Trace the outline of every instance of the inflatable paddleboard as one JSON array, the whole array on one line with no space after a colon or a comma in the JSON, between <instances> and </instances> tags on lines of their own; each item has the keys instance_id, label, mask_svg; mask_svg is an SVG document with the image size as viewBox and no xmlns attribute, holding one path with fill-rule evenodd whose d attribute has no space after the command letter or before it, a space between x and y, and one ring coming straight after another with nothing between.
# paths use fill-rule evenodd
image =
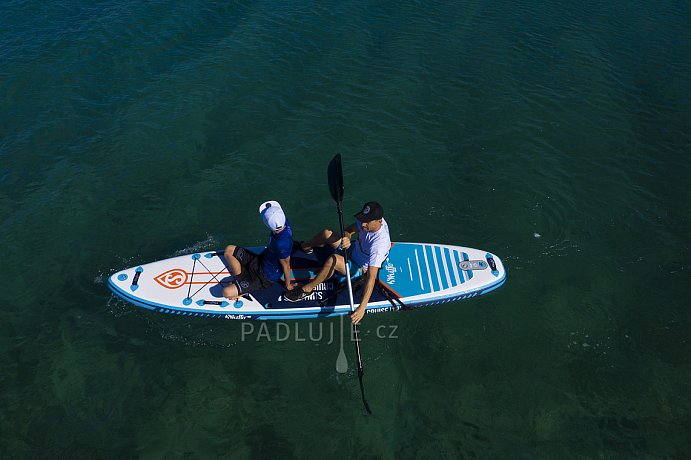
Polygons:
<instances>
[{"instance_id":1,"label":"inflatable paddleboard","mask_svg":"<svg viewBox=\"0 0 691 460\"><path fill-rule=\"evenodd\" d=\"M108 280L109 287L117 296L138 306L158 312L189 316L249 320L294 319L336 316L350 313L349 298L346 283L338 275L318 286L309 297L298 302L290 302L283 299L284 285L276 283L269 288L246 295L234 301L222 297L222 289L233 281L221 251L210 251L181 256L130 268L111 275ZM425 306L471 298L488 293L504 284L506 274L502 261L494 254L481 250L457 246L416 243L393 243L388 258L380 269L378 283L367 306L368 314ZM292 278L304 284L315 276L332 251L317 247L310 255L296 249L291 256ZM355 308L359 304L363 289L362 283L355 282L353 286ZM247 248L259 254L264 248Z\"/></svg>"}]
</instances>

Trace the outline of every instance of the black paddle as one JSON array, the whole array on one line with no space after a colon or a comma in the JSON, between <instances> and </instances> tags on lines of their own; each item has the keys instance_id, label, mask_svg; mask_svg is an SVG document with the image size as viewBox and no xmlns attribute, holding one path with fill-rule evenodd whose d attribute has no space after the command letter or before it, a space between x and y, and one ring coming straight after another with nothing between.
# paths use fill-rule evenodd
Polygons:
<instances>
[{"instance_id":1,"label":"black paddle","mask_svg":"<svg viewBox=\"0 0 691 460\"><path fill-rule=\"evenodd\" d=\"M329 164L328 169L328 182L331 195L337 205L338 215L341 234L342 239L345 235L343 221L343 217L342 204L344 192L341 158L341 154L336 154ZM352 324L352 330L355 343L358 371L358 375L361 391L363 403L367 412L372 415L371 410L365 396L363 381L364 370L363 368L359 343L359 329L357 324ZM343 256L345 261L346 273L350 302L351 315L354 310L354 306L347 251L343 251Z\"/></svg>"}]
</instances>

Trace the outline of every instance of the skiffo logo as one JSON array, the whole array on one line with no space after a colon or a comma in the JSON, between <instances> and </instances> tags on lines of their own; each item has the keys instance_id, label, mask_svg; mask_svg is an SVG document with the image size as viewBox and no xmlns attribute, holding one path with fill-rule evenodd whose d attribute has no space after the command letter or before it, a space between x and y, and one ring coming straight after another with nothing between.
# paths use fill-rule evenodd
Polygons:
<instances>
[{"instance_id":1,"label":"skiffo logo","mask_svg":"<svg viewBox=\"0 0 691 460\"><path fill-rule=\"evenodd\" d=\"M184 285L187 281L187 272L181 269L171 269L155 277L154 280L164 287L168 289L176 289Z\"/></svg>"},{"instance_id":2,"label":"skiffo logo","mask_svg":"<svg viewBox=\"0 0 691 460\"><path fill-rule=\"evenodd\" d=\"M392 263L388 262L384 267L387 273L386 277L386 281L388 285L393 285L395 284L396 268Z\"/></svg>"},{"instance_id":3,"label":"skiffo logo","mask_svg":"<svg viewBox=\"0 0 691 460\"><path fill-rule=\"evenodd\" d=\"M220 282L221 277L228 274L228 272L199 272L191 273L179 268L174 268L162 273L154 278L155 281L164 288L174 290L188 284L205 285L214 282Z\"/></svg>"}]
</instances>

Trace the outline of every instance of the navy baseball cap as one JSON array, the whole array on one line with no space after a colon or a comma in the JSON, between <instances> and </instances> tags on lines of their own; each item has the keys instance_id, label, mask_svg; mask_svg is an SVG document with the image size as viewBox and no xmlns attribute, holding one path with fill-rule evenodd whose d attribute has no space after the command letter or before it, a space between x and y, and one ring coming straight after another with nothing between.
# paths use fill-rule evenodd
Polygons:
<instances>
[{"instance_id":1,"label":"navy baseball cap","mask_svg":"<svg viewBox=\"0 0 691 460\"><path fill-rule=\"evenodd\" d=\"M384 214L383 208L377 201L366 202L361 211L354 216L361 222L368 222L376 220L383 218Z\"/></svg>"}]
</instances>

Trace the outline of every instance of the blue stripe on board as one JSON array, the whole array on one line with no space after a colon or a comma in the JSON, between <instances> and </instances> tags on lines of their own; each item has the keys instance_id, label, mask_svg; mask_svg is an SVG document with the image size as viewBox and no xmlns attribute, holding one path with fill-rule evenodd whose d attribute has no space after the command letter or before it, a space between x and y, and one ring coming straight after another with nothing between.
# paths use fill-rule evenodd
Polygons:
<instances>
[{"instance_id":1,"label":"blue stripe on board","mask_svg":"<svg viewBox=\"0 0 691 460\"><path fill-rule=\"evenodd\" d=\"M444 260L441 249L438 245L435 248L437 264L437 268L439 272L442 284L443 289L449 289L448 281L446 277L446 271L444 268Z\"/></svg>"},{"instance_id":2,"label":"blue stripe on board","mask_svg":"<svg viewBox=\"0 0 691 460\"><path fill-rule=\"evenodd\" d=\"M459 268L459 273L461 285L465 282L465 278L464 270L461 270L459 266L460 264L460 259L458 251L454 251L454 256L457 268L458 266Z\"/></svg>"},{"instance_id":3,"label":"blue stripe on board","mask_svg":"<svg viewBox=\"0 0 691 460\"><path fill-rule=\"evenodd\" d=\"M416 260L416 267L418 271L419 279L421 288L424 293L426 290L424 283L424 276L422 275L422 271L420 258L421 256L415 248L414 252ZM423 262L424 264L424 260L423 258Z\"/></svg>"},{"instance_id":4,"label":"blue stripe on board","mask_svg":"<svg viewBox=\"0 0 691 460\"><path fill-rule=\"evenodd\" d=\"M473 278L473 274L472 270L468 270L467 273L468 278L469 280ZM465 261L469 261L469 256L466 254L468 253L463 252L463 260Z\"/></svg>"},{"instance_id":5,"label":"blue stripe on board","mask_svg":"<svg viewBox=\"0 0 691 460\"><path fill-rule=\"evenodd\" d=\"M449 248L444 248L444 254L446 262L448 266L452 287L454 287L459 284L456 280L456 276L454 274L455 269L454 268L454 264L451 258Z\"/></svg>"},{"instance_id":6,"label":"blue stripe on board","mask_svg":"<svg viewBox=\"0 0 691 460\"><path fill-rule=\"evenodd\" d=\"M439 291L440 289L439 283L437 279L437 274L436 272L437 268L434 263L433 248L427 245L425 247L425 252L427 256L428 263L428 269L430 274L432 285L432 291Z\"/></svg>"}]
</instances>

